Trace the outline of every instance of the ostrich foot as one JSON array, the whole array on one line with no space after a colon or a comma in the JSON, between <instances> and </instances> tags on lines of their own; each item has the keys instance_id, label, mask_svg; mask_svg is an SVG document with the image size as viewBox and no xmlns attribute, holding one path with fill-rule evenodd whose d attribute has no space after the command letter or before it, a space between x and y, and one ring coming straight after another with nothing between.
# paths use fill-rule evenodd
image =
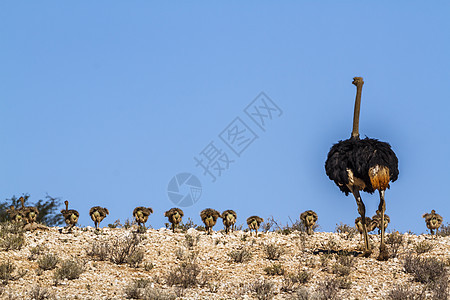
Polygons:
<instances>
[{"instance_id":1,"label":"ostrich foot","mask_svg":"<svg viewBox=\"0 0 450 300\"><path fill-rule=\"evenodd\" d=\"M380 248L380 252L378 258L377 256L377 260L382 261L387 261L389 258L389 253L385 245L381 245Z\"/></svg>"}]
</instances>

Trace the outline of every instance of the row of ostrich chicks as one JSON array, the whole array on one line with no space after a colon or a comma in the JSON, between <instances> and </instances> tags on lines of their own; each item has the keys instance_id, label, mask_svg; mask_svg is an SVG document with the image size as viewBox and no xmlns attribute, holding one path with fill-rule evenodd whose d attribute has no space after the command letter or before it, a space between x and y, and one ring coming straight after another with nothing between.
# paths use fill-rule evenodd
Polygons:
<instances>
[{"instance_id":1,"label":"row of ostrich chicks","mask_svg":"<svg viewBox=\"0 0 450 300\"><path fill-rule=\"evenodd\" d=\"M200 216L205 226L207 234L211 234L212 230L219 218L222 218L226 234L234 231L237 218L236 212L232 210L226 210L221 213L214 209L208 208L201 211ZM18 222L22 222L26 224L31 224L35 222L39 213L38 208L24 205L24 199L22 196L19 200L21 203L21 208L17 209L12 205L7 212L11 221ZM421 217L425 218L426 225L432 234L436 234L437 229L442 225L443 218L432 209L431 213L426 213ZM318 219L317 213L311 210L300 213L300 219L305 227L307 234L311 235ZM69 232L77 223L80 215L78 211L73 209L68 209L68 202L66 199L65 204L65 209L60 211L63 216ZM95 225L95 229L98 230L100 224L106 217L109 213L109 209L98 206L95 206L90 209L89 214ZM171 228L174 233L176 229L182 221L184 213L180 208L172 208L164 213L171 224ZM153 210L151 207L146 207L138 206L133 211L133 216L136 222L140 227L144 226ZM381 230L382 226L381 212L377 210L375 215L372 218L366 217L367 231L370 232L376 229ZM254 230L256 236L260 226L264 219L257 216L252 216L247 219L247 224L250 231ZM362 218L359 217L355 219L355 227L361 234L364 232ZM389 216L384 214L384 229L386 229L390 220Z\"/></svg>"}]
</instances>

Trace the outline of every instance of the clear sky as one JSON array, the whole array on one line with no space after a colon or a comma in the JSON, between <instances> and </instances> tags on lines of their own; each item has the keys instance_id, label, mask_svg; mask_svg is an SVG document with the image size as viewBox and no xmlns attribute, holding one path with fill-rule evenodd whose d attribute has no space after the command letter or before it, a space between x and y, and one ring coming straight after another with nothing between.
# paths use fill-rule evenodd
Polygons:
<instances>
[{"instance_id":1,"label":"clear sky","mask_svg":"<svg viewBox=\"0 0 450 300\"><path fill-rule=\"evenodd\" d=\"M448 192L450 161L450 83L450 4L446 1L379 1L375 3L356 1L246 1L107 1L1 1L0 6L0 199L29 192L31 203L48 195L69 200L71 208L79 209L81 226L93 225L87 212L92 205L109 207L110 214L102 225L129 218L135 206L151 206L155 211L148 223L155 228L164 227L164 212L175 205L168 197L168 184L175 175L185 172L194 175L201 183L201 196L193 205L183 208L186 216L200 224L199 212L208 206L218 210L235 209L240 225L250 215L273 216L284 223L310 208L318 212L320 231L333 231L337 223L353 224L358 214L354 197L345 196L325 174L324 163L331 144L350 137L356 88L351 83L354 76L364 77L360 124L360 135L389 142L399 159L399 178L386 193L387 213L392 220L388 228L419 233L427 230L421 214L436 209L448 223L450 209ZM271 101L264 97L268 107L277 106L261 127L247 115L262 91ZM216 181L197 164L194 158L206 160L206 155L216 157L215 166L229 164L219 177L212 161L209 171L216 172ZM372 217L378 205L378 195L362 193L368 215ZM260 114L269 115L259 101ZM190 192L184 184L179 194ZM232 151L226 141L239 148Z\"/></svg>"}]
</instances>

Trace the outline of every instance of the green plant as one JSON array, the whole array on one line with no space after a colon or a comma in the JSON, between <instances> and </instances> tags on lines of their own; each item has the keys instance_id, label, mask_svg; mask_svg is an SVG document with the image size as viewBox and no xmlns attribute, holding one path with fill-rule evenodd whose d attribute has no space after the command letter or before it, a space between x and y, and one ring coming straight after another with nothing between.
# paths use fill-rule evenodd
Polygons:
<instances>
[{"instance_id":1,"label":"green plant","mask_svg":"<svg viewBox=\"0 0 450 300\"><path fill-rule=\"evenodd\" d=\"M79 277L85 270L85 263L79 260L75 259L76 260L69 259L67 260L62 261L60 268L56 269L54 276L56 282L60 280L65 279L71 280L79 278Z\"/></svg>"},{"instance_id":2,"label":"green plant","mask_svg":"<svg viewBox=\"0 0 450 300\"><path fill-rule=\"evenodd\" d=\"M231 259L233 261L236 263L242 263L250 261L250 260L252 256L251 252L246 248L241 248L243 249L236 250L229 253L228 254L228 255Z\"/></svg>"},{"instance_id":3,"label":"green plant","mask_svg":"<svg viewBox=\"0 0 450 300\"><path fill-rule=\"evenodd\" d=\"M43 256L37 261L37 262L40 269L45 270L50 270L55 268L59 260L57 256L52 254L47 254Z\"/></svg>"}]
</instances>

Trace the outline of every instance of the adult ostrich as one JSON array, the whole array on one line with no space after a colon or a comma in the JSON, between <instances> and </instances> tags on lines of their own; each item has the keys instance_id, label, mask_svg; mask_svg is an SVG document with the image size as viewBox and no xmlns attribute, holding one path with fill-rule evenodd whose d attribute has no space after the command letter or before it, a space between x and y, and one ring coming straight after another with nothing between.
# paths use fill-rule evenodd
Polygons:
<instances>
[{"instance_id":1,"label":"adult ostrich","mask_svg":"<svg viewBox=\"0 0 450 300\"><path fill-rule=\"evenodd\" d=\"M226 235L227 234L230 232L230 228L231 228L231 232L233 232L236 221L237 215L235 211L231 210L226 210L222 213L221 218L223 219L223 223L225 228Z\"/></svg>"},{"instance_id":2,"label":"adult ostrich","mask_svg":"<svg viewBox=\"0 0 450 300\"><path fill-rule=\"evenodd\" d=\"M379 190L380 201L378 209L381 213L381 224L384 224L384 216L386 207L385 200L385 190L390 187L389 182L394 182L398 177L398 159L388 143L369 138L359 139L359 118L362 88L364 83L363 78L359 77L355 77L352 82L357 88L354 111L353 128L350 139L340 141L332 146L328 154L325 164L326 173L331 180L333 180L340 190L346 194L352 193L356 200L362 224L365 244L363 256L368 257L372 251L369 244L365 214L366 214L365 207L359 192L361 190L372 194L375 190ZM380 253L377 260L388 260L388 253L384 241L384 226L381 226L381 232Z\"/></svg>"},{"instance_id":3,"label":"adult ostrich","mask_svg":"<svg viewBox=\"0 0 450 300\"><path fill-rule=\"evenodd\" d=\"M65 220L66 225L67 223L68 232L71 232L73 227L77 224L79 217L79 212L75 210L71 209L68 209L68 204L69 202L67 200L63 203L65 203L65 209L61 210L61 214L62 214Z\"/></svg>"},{"instance_id":4,"label":"adult ostrich","mask_svg":"<svg viewBox=\"0 0 450 300\"><path fill-rule=\"evenodd\" d=\"M171 223L171 227L174 234L176 228L182 220L183 215L184 217L184 212L179 208L171 208L171 209L165 212L164 215L164 216L168 218L169 222Z\"/></svg>"},{"instance_id":5,"label":"adult ostrich","mask_svg":"<svg viewBox=\"0 0 450 300\"><path fill-rule=\"evenodd\" d=\"M437 233L438 228L442 225L443 220L442 216L441 216L434 211L436 210L432 210L431 213L426 213L421 217L425 218L426 225L427 227L430 231L431 235L436 234L436 233L432 231L435 229Z\"/></svg>"},{"instance_id":6,"label":"adult ostrich","mask_svg":"<svg viewBox=\"0 0 450 300\"><path fill-rule=\"evenodd\" d=\"M97 230L100 228L98 228L101 221L108 215L109 215L109 211L107 208L103 208L99 206L95 206L90 209L89 214L94 222L95 226L96 231Z\"/></svg>"}]
</instances>

